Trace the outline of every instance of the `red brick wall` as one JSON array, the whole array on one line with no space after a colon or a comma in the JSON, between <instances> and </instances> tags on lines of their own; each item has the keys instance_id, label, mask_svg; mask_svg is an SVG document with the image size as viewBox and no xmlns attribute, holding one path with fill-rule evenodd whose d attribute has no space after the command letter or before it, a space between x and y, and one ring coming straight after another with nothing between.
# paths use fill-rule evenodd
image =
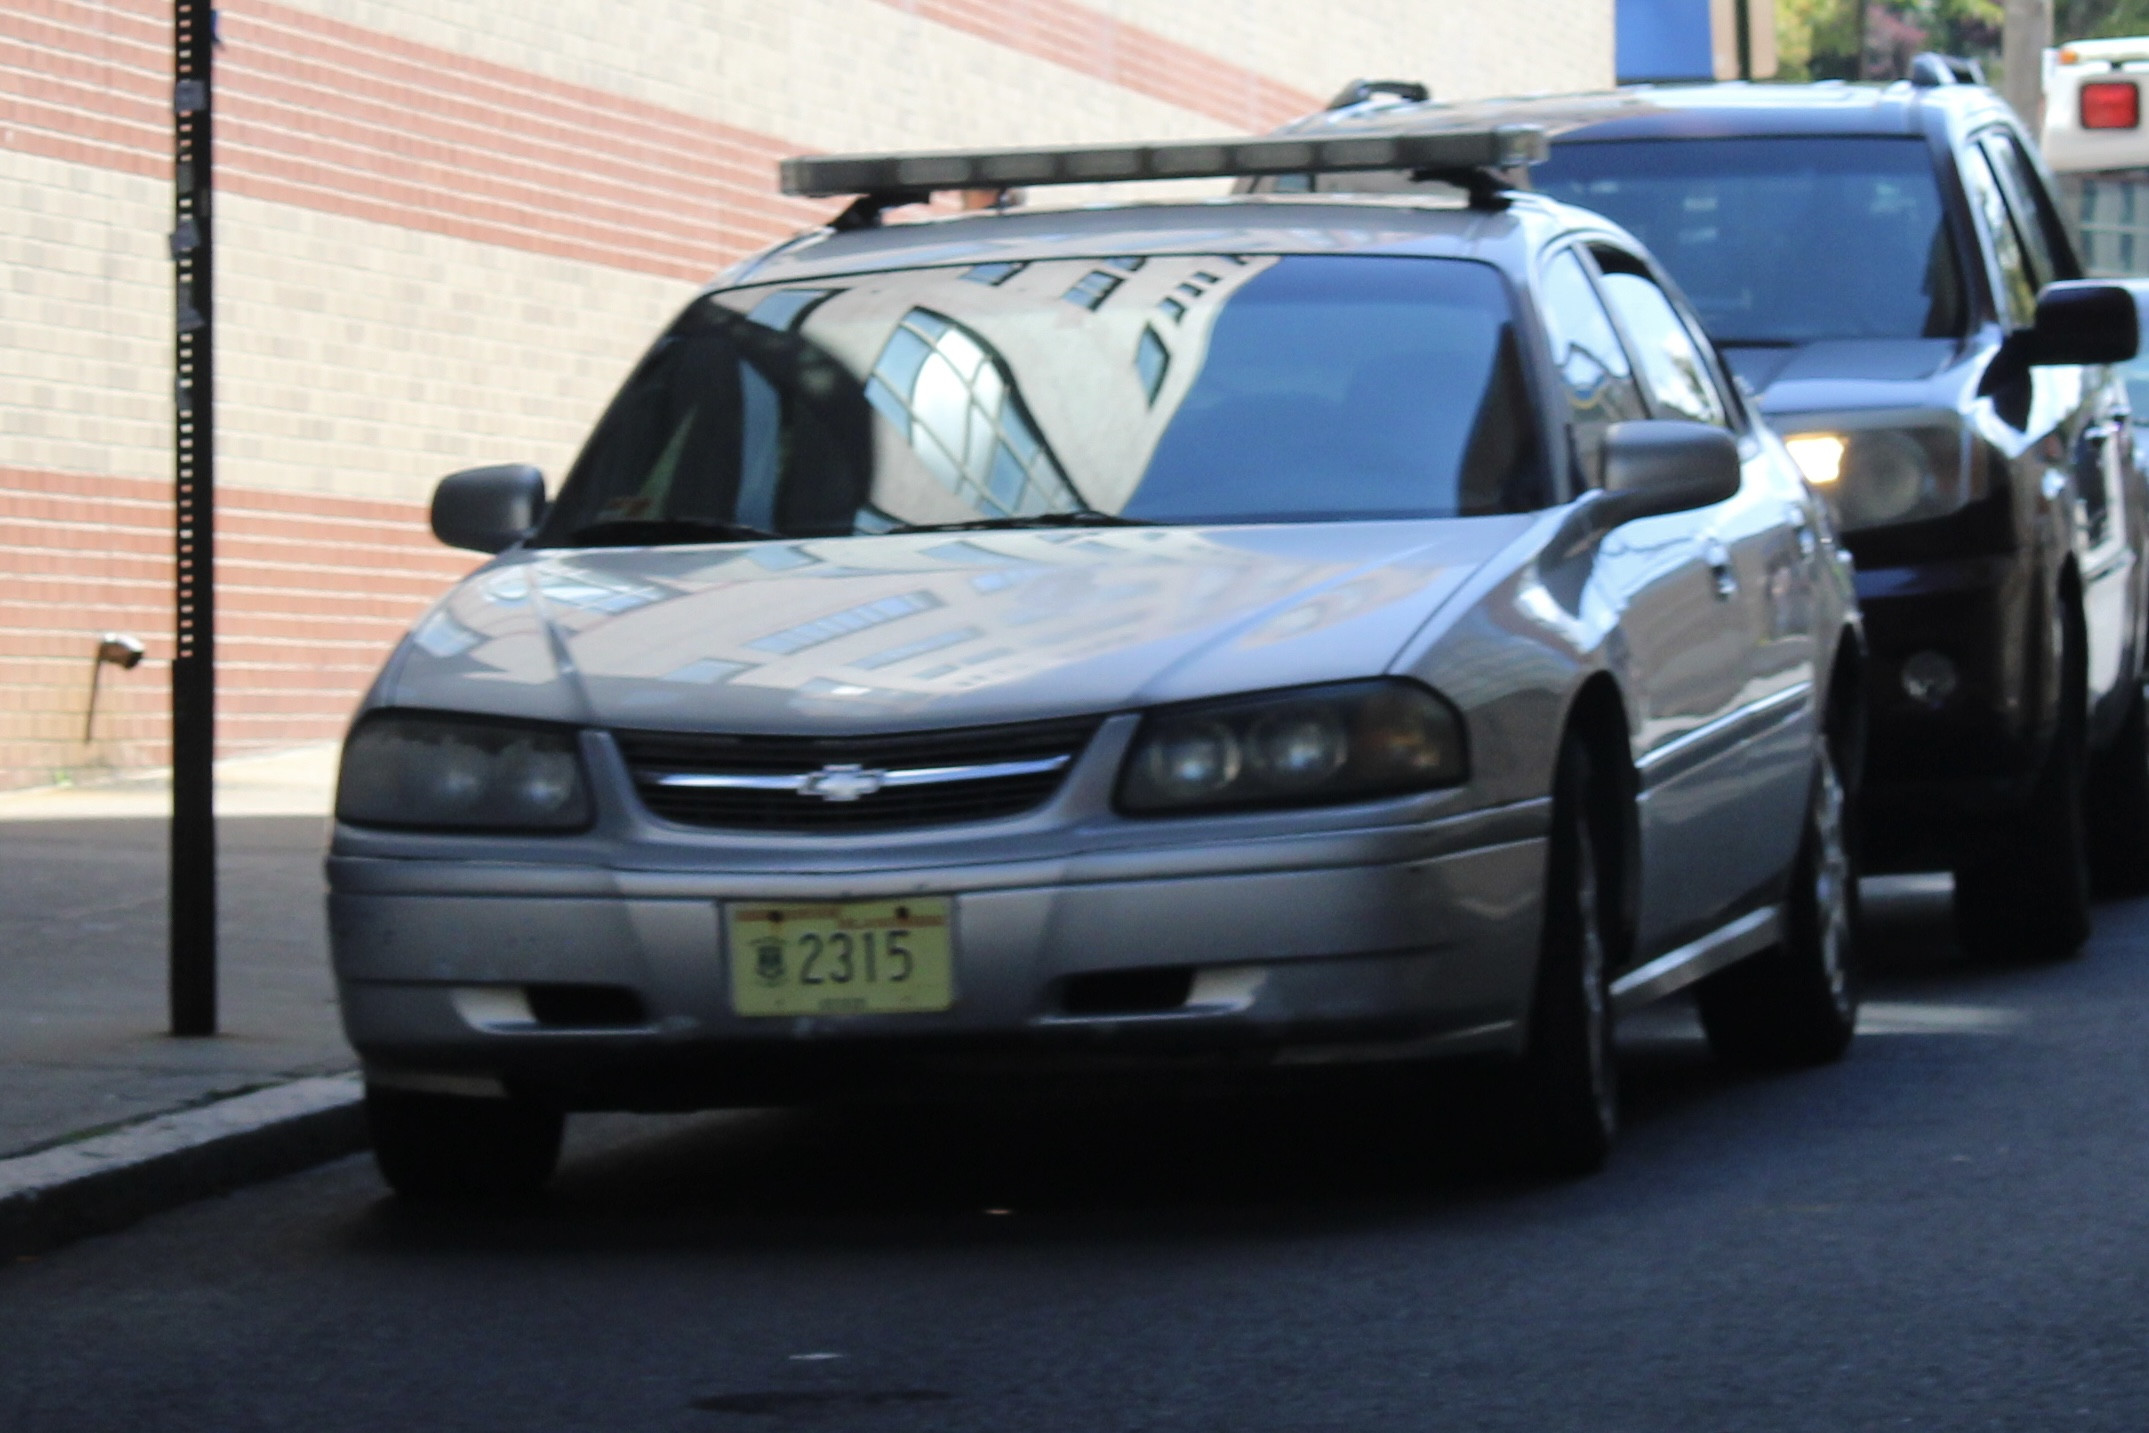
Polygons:
<instances>
[{"instance_id":1,"label":"red brick wall","mask_svg":"<svg viewBox=\"0 0 2149 1433\"><path fill-rule=\"evenodd\" d=\"M0 726L0 772L15 773L17 786L110 769L164 764L172 636L172 498L168 484L0 468L0 665L6 722ZM478 560L435 543L416 505L235 489L220 493L217 528L220 748L228 753L269 749L336 735L394 641L440 592ZM82 740L92 661L99 634L109 629L141 638L149 655L135 670L104 673L93 741Z\"/></svg>"}]
</instances>

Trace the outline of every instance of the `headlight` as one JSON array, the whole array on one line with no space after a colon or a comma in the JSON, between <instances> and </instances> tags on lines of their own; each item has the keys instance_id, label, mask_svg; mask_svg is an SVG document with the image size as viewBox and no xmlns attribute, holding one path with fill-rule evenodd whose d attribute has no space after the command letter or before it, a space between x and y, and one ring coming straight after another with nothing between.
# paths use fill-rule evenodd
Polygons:
<instances>
[{"instance_id":1,"label":"headlight","mask_svg":"<svg viewBox=\"0 0 2149 1433\"><path fill-rule=\"evenodd\" d=\"M1127 813L1181 812L1204 809L1356 800L1459 784L1468 773L1461 720L1446 702L1420 686L1400 680L1380 680L1266 694L1155 713L1146 719L1131 748L1121 778L1117 805Z\"/></svg>"},{"instance_id":2,"label":"headlight","mask_svg":"<svg viewBox=\"0 0 2149 1433\"><path fill-rule=\"evenodd\" d=\"M552 831L582 829L591 822L591 806L572 731L517 726L449 716L385 713L366 718L344 745L336 804L337 820L358 825L451 830Z\"/></svg>"},{"instance_id":3,"label":"headlight","mask_svg":"<svg viewBox=\"0 0 2149 1433\"><path fill-rule=\"evenodd\" d=\"M1962 428L1948 423L1791 434L1784 437L1785 446L1806 477L1831 505L1841 529L1852 530L1931 519L1957 510L1980 495Z\"/></svg>"},{"instance_id":4,"label":"headlight","mask_svg":"<svg viewBox=\"0 0 2149 1433\"><path fill-rule=\"evenodd\" d=\"M1843 436L1830 433L1794 435L1784 438L1785 446L1809 483L1819 486L1834 484L1841 476L1843 461L1848 444Z\"/></svg>"}]
</instances>

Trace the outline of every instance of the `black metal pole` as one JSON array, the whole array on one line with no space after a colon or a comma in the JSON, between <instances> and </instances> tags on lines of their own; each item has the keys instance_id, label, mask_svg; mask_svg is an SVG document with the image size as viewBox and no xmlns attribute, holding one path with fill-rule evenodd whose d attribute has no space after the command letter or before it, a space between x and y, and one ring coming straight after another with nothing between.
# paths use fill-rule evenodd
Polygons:
<instances>
[{"instance_id":1,"label":"black metal pole","mask_svg":"<svg viewBox=\"0 0 2149 1433\"><path fill-rule=\"evenodd\" d=\"M217 917L213 766L215 729L214 624L212 176L211 115L214 12L207 0L174 0L175 225L170 241L176 281L175 649L172 672L172 820L170 838L169 965L171 1032L183 1036L213 1035L217 1029Z\"/></svg>"}]
</instances>

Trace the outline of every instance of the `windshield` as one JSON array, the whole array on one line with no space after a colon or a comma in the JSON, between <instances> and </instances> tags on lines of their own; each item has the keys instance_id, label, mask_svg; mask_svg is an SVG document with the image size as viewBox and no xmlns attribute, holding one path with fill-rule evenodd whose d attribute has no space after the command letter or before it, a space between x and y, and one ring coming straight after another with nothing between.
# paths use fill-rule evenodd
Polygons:
<instances>
[{"instance_id":1,"label":"windshield","mask_svg":"<svg viewBox=\"0 0 2149 1433\"><path fill-rule=\"evenodd\" d=\"M1531 186L1557 199L1597 211L1635 233L1672 273L1714 335L1723 343L1786 344L1828 339L1955 337L1963 333L1965 309L1961 280L1927 145L1920 139L1822 137L1591 142L1556 144L1548 162L1532 170Z\"/></svg>"},{"instance_id":2,"label":"windshield","mask_svg":"<svg viewBox=\"0 0 2149 1433\"><path fill-rule=\"evenodd\" d=\"M1495 268L1472 261L1388 257L1207 255L981 264L868 274L805 285L738 288L697 299L637 369L592 436L536 542L541 546L837 534L971 523L1038 524L1126 521L1201 524L1465 515L1541 507L1545 490L1506 283Z\"/></svg>"}]
</instances>

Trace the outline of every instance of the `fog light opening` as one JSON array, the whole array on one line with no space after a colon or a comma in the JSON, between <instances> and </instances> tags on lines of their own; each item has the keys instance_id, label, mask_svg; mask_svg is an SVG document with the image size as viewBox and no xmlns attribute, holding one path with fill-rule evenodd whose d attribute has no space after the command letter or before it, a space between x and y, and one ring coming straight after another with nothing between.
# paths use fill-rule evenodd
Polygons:
<instances>
[{"instance_id":1,"label":"fog light opening","mask_svg":"<svg viewBox=\"0 0 2149 1433\"><path fill-rule=\"evenodd\" d=\"M647 1023L646 1009L638 993L625 987L589 984L548 983L525 985L524 992L535 1023L542 1027L591 1029L636 1027Z\"/></svg>"},{"instance_id":2,"label":"fog light opening","mask_svg":"<svg viewBox=\"0 0 2149 1433\"><path fill-rule=\"evenodd\" d=\"M1061 1010L1070 1016L1117 1016L1161 1013L1184 1008L1193 989L1195 971L1187 965L1090 973L1068 978L1061 989Z\"/></svg>"},{"instance_id":3,"label":"fog light opening","mask_svg":"<svg viewBox=\"0 0 2149 1433\"><path fill-rule=\"evenodd\" d=\"M1900 678L1903 691L1914 702L1930 710L1938 710L1952 698L1960 684L1959 672L1953 660L1938 651L1924 650L1913 654L1902 664Z\"/></svg>"}]
</instances>

